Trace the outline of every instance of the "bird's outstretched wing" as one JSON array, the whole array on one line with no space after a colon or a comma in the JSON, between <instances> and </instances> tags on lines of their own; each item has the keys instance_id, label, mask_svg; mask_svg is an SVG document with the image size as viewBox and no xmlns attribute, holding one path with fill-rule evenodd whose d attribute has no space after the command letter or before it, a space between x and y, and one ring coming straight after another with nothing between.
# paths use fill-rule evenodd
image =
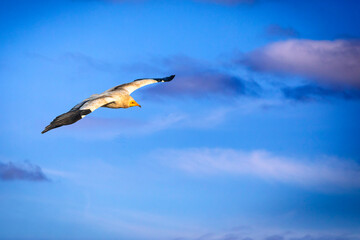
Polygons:
<instances>
[{"instance_id":1,"label":"bird's outstretched wing","mask_svg":"<svg viewBox=\"0 0 360 240\"><path fill-rule=\"evenodd\" d=\"M56 117L42 132L42 134L52 129L63 126L64 125L69 125L74 123L81 119L88 114L92 112L96 109L107 104L111 103L115 101L112 97L99 95L95 94L97 95L92 95L91 97L76 105L69 111Z\"/></svg>"},{"instance_id":2,"label":"bird's outstretched wing","mask_svg":"<svg viewBox=\"0 0 360 240\"><path fill-rule=\"evenodd\" d=\"M170 82L175 76L176 75L171 75L171 76L163 78L147 78L134 80L133 82L128 83L120 85L119 85L108 90L107 90L108 92L120 90L125 90L130 94L139 88L140 88L147 85L160 82Z\"/></svg>"}]
</instances>

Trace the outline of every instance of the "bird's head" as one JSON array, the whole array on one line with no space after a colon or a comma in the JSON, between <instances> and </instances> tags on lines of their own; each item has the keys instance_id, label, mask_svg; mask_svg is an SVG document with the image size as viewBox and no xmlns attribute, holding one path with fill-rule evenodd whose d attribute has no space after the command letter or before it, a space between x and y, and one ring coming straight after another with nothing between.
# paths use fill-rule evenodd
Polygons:
<instances>
[{"instance_id":1,"label":"bird's head","mask_svg":"<svg viewBox=\"0 0 360 240\"><path fill-rule=\"evenodd\" d=\"M139 104L130 96L128 105L130 106L128 107L132 107L137 106L141 108L141 105Z\"/></svg>"}]
</instances>

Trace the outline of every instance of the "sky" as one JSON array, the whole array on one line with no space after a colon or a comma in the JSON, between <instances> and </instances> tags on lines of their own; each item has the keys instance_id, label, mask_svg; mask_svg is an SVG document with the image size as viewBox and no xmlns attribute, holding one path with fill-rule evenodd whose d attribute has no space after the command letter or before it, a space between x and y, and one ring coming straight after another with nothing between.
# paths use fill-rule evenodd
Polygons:
<instances>
[{"instance_id":1,"label":"sky","mask_svg":"<svg viewBox=\"0 0 360 240\"><path fill-rule=\"evenodd\" d=\"M0 2L0 87L1 91L0 148L0 239L9 240L67 239L188 240L360 240L360 14L360 2L353 0L302 1L298 0L90 0L36 1L5 0ZM177 75L172 82L150 85L136 91L131 95L143 108L115 109L101 108L72 125L54 129L44 135L40 132L56 117L91 95L138 78L170 76Z\"/></svg>"}]
</instances>

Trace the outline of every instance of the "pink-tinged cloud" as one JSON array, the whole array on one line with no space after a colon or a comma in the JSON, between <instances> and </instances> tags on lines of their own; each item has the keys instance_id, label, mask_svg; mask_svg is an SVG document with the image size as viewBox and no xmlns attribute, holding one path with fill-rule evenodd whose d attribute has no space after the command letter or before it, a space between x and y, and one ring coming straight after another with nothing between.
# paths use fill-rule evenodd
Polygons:
<instances>
[{"instance_id":1,"label":"pink-tinged cloud","mask_svg":"<svg viewBox=\"0 0 360 240\"><path fill-rule=\"evenodd\" d=\"M164 150L159 154L160 158L182 170L197 175L243 175L259 177L265 179L278 181L310 187L321 187L325 189L340 188L360 188L360 164L351 161L329 157L323 157L309 161L280 156L275 155L265 151L252 151L248 152L231 149L208 149L203 149L167 150Z\"/></svg>"},{"instance_id":2,"label":"pink-tinged cloud","mask_svg":"<svg viewBox=\"0 0 360 240\"><path fill-rule=\"evenodd\" d=\"M244 58L239 61L239 63L246 65L252 69L257 71L275 73L290 74L299 75L319 82L325 84L340 86L354 86L360 88L360 41L347 40L322 41L293 39L293 40L282 41L273 43L246 54Z\"/></svg>"}]
</instances>

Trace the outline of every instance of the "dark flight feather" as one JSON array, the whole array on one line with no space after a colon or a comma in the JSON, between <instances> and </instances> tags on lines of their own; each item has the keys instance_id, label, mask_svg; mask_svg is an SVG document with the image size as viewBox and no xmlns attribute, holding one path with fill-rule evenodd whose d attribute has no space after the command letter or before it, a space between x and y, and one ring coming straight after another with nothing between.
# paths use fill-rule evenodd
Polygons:
<instances>
[{"instance_id":1,"label":"dark flight feather","mask_svg":"<svg viewBox=\"0 0 360 240\"><path fill-rule=\"evenodd\" d=\"M87 109L84 110L71 110L68 112L60 115L55 118L42 132L42 134L52 129L63 126L64 125L69 125L74 123L83 118L81 117L90 113L91 113L91 110Z\"/></svg>"},{"instance_id":2,"label":"dark flight feather","mask_svg":"<svg viewBox=\"0 0 360 240\"><path fill-rule=\"evenodd\" d=\"M137 79L133 81L138 81L146 79L152 79L157 81L158 82L170 82L175 76L176 75L172 75L164 78L147 78Z\"/></svg>"}]
</instances>

